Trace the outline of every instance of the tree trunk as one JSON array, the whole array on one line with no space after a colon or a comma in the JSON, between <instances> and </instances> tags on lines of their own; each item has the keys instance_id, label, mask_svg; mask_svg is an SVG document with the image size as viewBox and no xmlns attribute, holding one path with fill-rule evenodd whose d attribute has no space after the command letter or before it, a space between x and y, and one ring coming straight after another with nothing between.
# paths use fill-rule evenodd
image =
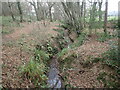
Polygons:
<instances>
[{"instance_id":1,"label":"tree trunk","mask_svg":"<svg viewBox=\"0 0 120 90\"><path fill-rule=\"evenodd\" d=\"M49 12L50 22L54 21L52 19L51 7L49 7Z\"/></svg>"},{"instance_id":2,"label":"tree trunk","mask_svg":"<svg viewBox=\"0 0 120 90\"><path fill-rule=\"evenodd\" d=\"M89 27L90 30L89 31L90 36L92 32L93 27L94 29L95 23L96 11L96 6L97 2L94 2L92 6L91 4L92 9L90 10L90 14Z\"/></svg>"},{"instance_id":3,"label":"tree trunk","mask_svg":"<svg viewBox=\"0 0 120 90\"><path fill-rule=\"evenodd\" d=\"M13 21L15 21L15 19L14 15L12 11L12 8L10 2L8 2L8 5L10 10L11 16Z\"/></svg>"},{"instance_id":4,"label":"tree trunk","mask_svg":"<svg viewBox=\"0 0 120 90\"><path fill-rule=\"evenodd\" d=\"M104 33L107 34L107 18L108 6L108 0L106 0L105 5L105 10L104 23Z\"/></svg>"},{"instance_id":5,"label":"tree trunk","mask_svg":"<svg viewBox=\"0 0 120 90\"><path fill-rule=\"evenodd\" d=\"M84 28L86 23L85 23L86 11L86 0L84 0L84 17L83 15L84 19L83 22L83 26Z\"/></svg>"},{"instance_id":6,"label":"tree trunk","mask_svg":"<svg viewBox=\"0 0 120 90\"><path fill-rule=\"evenodd\" d=\"M36 6L34 1L32 0L32 2L29 2L34 8L37 20L38 21L40 21L39 14Z\"/></svg>"},{"instance_id":7,"label":"tree trunk","mask_svg":"<svg viewBox=\"0 0 120 90\"><path fill-rule=\"evenodd\" d=\"M47 5L48 3L49 12L48 10L49 14L50 22L52 22L53 21L52 16L52 11L51 13L52 7L53 7L55 3L48 2Z\"/></svg>"},{"instance_id":8,"label":"tree trunk","mask_svg":"<svg viewBox=\"0 0 120 90\"><path fill-rule=\"evenodd\" d=\"M118 59L120 59L120 8L118 8L118 31L117 29L118 33ZM119 4L120 6L120 1Z\"/></svg>"},{"instance_id":9,"label":"tree trunk","mask_svg":"<svg viewBox=\"0 0 120 90\"><path fill-rule=\"evenodd\" d=\"M41 2L38 0L37 1L37 10L38 16L39 20L38 18L39 21L44 19L44 11L43 13Z\"/></svg>"},{"instance_id":10,"label":"tree trunk","mask_svg":"<svg viewBox=\"0 0 120 90\"><path fill-rule=\"evenodd\" d=\"M5 13L3 7L2 8L2 15L5 16Z\"/></svg>"},{"instance_id":11,"label":"tree trunk","mask_svg":"<svg viewBox=\"0 0 120 90\"><path fill-rule=\"evenodd\" d=\"M79 15L80 14L82 13L76 12L77 9L77 11L79 10L75 7L74 6L76 3L77 5L76 4L77 8L79 5L78 4L80 3L67 2L65 3L61 2L63 6L63 7L68 19L66 24L68 24L68 29L71 30L75 31L75 33L79 36L81 32L82 26L81 20L78 19L80 18ZM71 32L71 31L70 30L70 32Z\"/></svg>"},{"instance_id":12,"label":"tree trunk","mask_svg":"<svg viewBox=\"0 0 120 90\"><path fill-rule=\"evenodd\" d=\"M81 10L81 18L83 15L83 10L84 4L84 0L82 1Z\"/></svg>"},{"instance_id":13,"label":"tree trunk","mask_svg":"<svg viewBox=\"0 0 120 90\"><path fill-rule=\"evenodd\" d=\"M102 6L102 2L99 2L99 25L101 23L102 17L102 11L101 10Z\"/></svg>"},{"instance_id":14,"label":"tree trunk","mask_svg":"<svg viewBox=\"0 0 120 90\"><path fill-rule=\"evenodd\" d=\"M81 12L80 8L80 4L79 0L78 0L77 5L78 9L78 13L79 15L77 16L81 17L80 11Z\"/></svg>"},{"instance_id":15,"label":"tree trunk","mask_svg":"<svg viewBox=\"0 0 120 90\"><path fill-rule=\"evenodd\" d=\"M20 22L23 22L23 12L22 11L20 2L17 2L19 12L20 16Z\"/></svg>"},{"instance_id":16,"label":"tree trunk","mask_svg":"<svg viewBox=\"0 0 120 90\"><path fill-rule=\"evenodd\" d=\"M40 21L37 9L35 5L33 5L34 8L36 13L37 21Z\"/></svg>"}]
</instances>

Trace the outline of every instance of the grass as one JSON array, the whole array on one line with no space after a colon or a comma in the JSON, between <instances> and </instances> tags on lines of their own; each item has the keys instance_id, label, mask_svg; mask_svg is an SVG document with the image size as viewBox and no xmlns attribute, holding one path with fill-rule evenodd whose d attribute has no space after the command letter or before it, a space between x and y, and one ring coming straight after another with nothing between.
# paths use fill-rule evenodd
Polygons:
<instances>
[{"instance_id":1,"label":"grass","mask_svg":"<svg viewBox=\"0 0 120 90\"><path fill-rule=\"evenodd\" d=\"M108 74L105 72L100 72L98 78L97 76L97 80L103 82L104 86L107 88L118 88L120 86L118 82L118 78L116 76L109 74Z\"/></svg>"},{"instance_id":2,"label":"grass","mask_svg":"<svg viewBox=\"0 0 120 90\"><path fill-rule=\"evenodd\" d=\"M44 86L46 85L46 83L45 81L47 80L47 76L44 74L46 70L46 68L44 64L45 63L39 63L34 60L31 59L28 64L21 67L20 71L22 75L26 78L30 79L32 82L33 84L34 82L35 86L41 86L39 87Z\"/></svg>"},{"instance_id":3,"label":"grass","mask_svg":"<svg viewBox=\"0 0 120 90\"><path fill-rule=\"evenodd\" d=\"M119 82L120 69L119 65L120 67L120 58L118 56L118 49L117 42L113 41L115 42L112 41L110 44L110 49L101 55L103 56L101 57L94 58L90 57L90 59L83 63L84 65L88 67L89 66L90 66L94 63L101 62L102 65L106 65L112 69L113 69L114 72L115 70L115 74L112 75L105 72L100 72L98 78L97 76L97 80L103 82L104 86L108 88L112 88L110 87L115 88L116 88L120 87Z\"/></svg>"},{"instance_id":4,"label":"grass","mask_svg":"<svg viewBox=\"0 0 120 90\"><path fill-rule=\"evenodd\" d=\"M0 16L0 24L2 27L2 33L3 35L12 33L13 31L14 33L13 27L22 27L24 26L20 24L19 21L15 21L14 23L10 16Z\"/></svg>"},{"instance_id":5,"label":"grass","mask_svg":"<svg viewBox=\"0 0 120 90\"><path fill-rule=\"evenodd\" d=\"M78 47L83 44L86 39L86 33L82 33L76 40L78 40L76 42L70 45L70 48L73 48Z\"/></svg>"},{"instance_id":6,"label":"grass","mask_svg":"<svg viewBox=\"0 0 120 90\"><path fill-rule=\"evenodd\" d=\"M5 34L3 35L8 34L9 34L13 32L15 30L13 30L9 28L4 28L6 27L2 28L2 34Z\"/></svg>"},{"instance_id":7,"label":"grass","mask_svg":"<svg viewBox=\"0 0 120 90\"><path fill-rule=\"evenodd\" d=\"M99 62L99 61L103 63L103 64L108 66L112 68L119 74L120 74L120 67L119 69L120 64L120 60L118 54L119 50L118 52L118 46L115 44L118 43L114 41L113 43L113 40L110 44L110 49L108 50L104 53L103 52L101 59L100 57L94 58L90 58L89 61L93 63Z\"/></svg>"},{"instance_id":8,"label":"grass","mask_svg":"<svg viewBox=\"0 0 120 90\"><path fill-rule=\"evenodd\" d=\"M64 48L61 52L58 53L58 57L62 57L63 56L67 53L69 49L68 48Z\"/></svg>"},{"instance_id":9,"label":"grass","mask_svg":"<svg viewBox=\"0 0 120 90\"><path fill-rule=\"evenodd\" d=\"M42 63L47 64L47 61L48 63L50 56L49 58L49 54L44 51L40 50L35 50L35 60L39 62L39 63L44 62Z\"/></svg>"},{"instance_id":10,"label":"grass","mask_svg":"<svg viewBox=\"0 0 120 90\"><path fill-rule=\"evenodd\" d=\"M104 61L103 62L107 65L113 68L120 74L120 67L119 69L120 63L120 59L118 55L119 50L118 52L118 46L113 44L111 44L111 48L105 53L104 52L103 57ZM113 42L112 41L112 43L113 43Z\"/></svg>"},{"instance_id":11,"label":"grass","mask_svg":"<svg viewBox=\"0 0 120 90\"><path fill-rule=\"evenodd\" d=\"M20 68L20 72L22 76L28 79L30 79L35 86L35 87L39 87L44 88L42 87L47 87L47 83L46 80L47 82L47 77L46 72L48 71L48 67L47 63L48 65L49 56L45 51L39 50L35 50L34 53L34 57L32 58L31 59L28 63L24 65Z\"/></svg>"},{"instance_id":12,"label":"grass","mask_svg":"<svg viewBox=\"0 0 120 90\"><path fill-rule=\"evenodd\" d=\"M2 20L1 18L0 21L1 19L0 24L1 25L5 27L23 27L18 20L14 21L12 20L11 16L1 16ZM15 17L18 19L20 17Z\"/></svg>"},{"instance_id":13,"label":"grass","mask_svg":"<svg viewBox=\"0 0 120 90\"><path fill-rule=\"evenodd\" d=\"M70 48L64 48L62 51L57 54L58 56L58 61L60 64L60 69L62 69L62 70L67 68L71 68L71 65L74 60L78 57L78 56L79 55L74 52L70 51Z\"/></svg>"},{"instance_id":14,"label":"grass","mask_svg":"<svg viewBox=\"0 0 120 90\"><path fill-rule=\"evenodd\" d=\"M116 16L108 16L108 21L113 20L118 20L118 17Z\"/></svg>"},{"instance_id":15,"label":"grass","mask_svg":"<svg viewBox=\"0 0 120 90\"><path fill-rule=\"evenodd\" d=\"M111 39L115 37L116 37L118 36L116 35L117 36L113 35L102 33L97 33L98 37L97 41L98 40L100 42L104 42L109 39Z\"/></svg>"}]
</instances>

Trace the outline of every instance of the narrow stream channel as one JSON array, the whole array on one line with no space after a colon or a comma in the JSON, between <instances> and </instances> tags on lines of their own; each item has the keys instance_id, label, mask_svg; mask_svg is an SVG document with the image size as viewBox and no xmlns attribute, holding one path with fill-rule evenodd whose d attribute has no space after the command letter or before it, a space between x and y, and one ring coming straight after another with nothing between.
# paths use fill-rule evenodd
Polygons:
<instances>
[{"instance_id":1,"label":"narrow stream channel","mask_svg":"<svg viewBox=\"0 0 120 90\"><path fill-rule=\"evenodd\" d=\"M50 88L62 88L63 87L63 83L60 76L59 75L59 68L58 67L59 65L57 56L53 56L52 60L50 64L50 68L48 76L48 81L47 82ZM71 42L69 37L67 36L69 36L67 32L65 32L65 34L64 34L67 41L68 41L68 45L67 43L66 47L69 48L69 45L73 42Z\"/></svg>"},{"instance_id":2,"label":"narrow stream channel","mask_svg":"<svg viewBox=\"0 0 120 90\"><path fill-rule=\"evenodd\" d=\"M62 83L59 75L58 62L56 57L53 57L51 62L50 65L50 70L48 76L48 81L47 82L50 88L61 88L62 87Z\"/></svg>"}]
</instances>

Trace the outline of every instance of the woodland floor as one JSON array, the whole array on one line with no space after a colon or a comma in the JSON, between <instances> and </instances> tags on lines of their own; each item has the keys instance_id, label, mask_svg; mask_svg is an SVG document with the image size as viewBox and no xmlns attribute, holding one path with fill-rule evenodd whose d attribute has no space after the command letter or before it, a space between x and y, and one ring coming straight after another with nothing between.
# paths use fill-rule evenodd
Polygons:
<instances>
[{"instance_id":1,"label":"woodland floor","mask_svg":"<svg viewBox=\"0 0 120 90\"><path fill-rule=\"evenodd\" d=\"M81 46L77 48L70 50L70 53L76 53L78 56L78 58L74 60L71 66L71 69L66 70L63 75L66 75L68 79L68 83L73 86L75 87L84 88L94 88L92 87L99 88L104 88L104 84L103 83L98 81L97 78L99 75L99 73L104 72L108 73L112 75L114 75L114 69L113 71L110 67L104 66L103 66L101 62L99 62L87 65L87 62L86 65L83 63L90 60L90 58L94 58L101 57L101 54L105 52L109 49L109 41L115 41L118 39L112 39L103 43L104 42L99 42L95 39L97 39L97 36L96 35L92 35L92 36L89 40L85 41L85 43Z\"/></svg>"},{"instance_id":2,"label":"woodland floor","mask_svg":"<svg viewBox=\"0 0 120 90\"><path fill-rule=\"evenodd\" d=\"M31 82L26 79L22 80L24 79L19 75L19 70L20 66L28 62L32 56L33 55L32 50L36 44L37 44L49 38L49 37L57 35L57 32L52 30L53 29L57 27L55 26L59 24L53 23L47 23L47 26L45 27L42 22L34 22L34 23L27 24L29 23L23 23L23 27L15 27L13 33L5 35L2 36L3 45L2 46L2 62L3 60L2 69L2 81L3 87L10 87L14 88L25 87L34 87L34 86ZM109 46L108 41L104 42L105 43L96 41L97 37L96 35L92 35L92 37L87 40L83 45L71 51L78 53L79 58L72 64L73 69L69 70L68 70L64 73L68 73L65 75L68 75L68 81L71 85L84 88L97 87L102 88L100 87L104 87L103 84L103 83L97 81L96 79L99 73L105 70L106 72L113 73L111 69L108 67L103 67L105 68L104 70L100 62L96 63L91 66L89 66L86 68L83 67L82 62L83 62L91 57L100 57L102 53L108 50ZM112 40L114 40L113 38Z\"/></svg>"},{"instance_id":3,"label":"woodland floor","mask_svg":"<svg viewBox=\"0 0 120 90\"><path fill-rule=\"evenodd\" d=\"M2 44L3 42L2 49L2 79L2 83L3 87L8 87L17 88L22 87L20 88L29 87L34 87L34 85L29 81L27 79L25 80L22 79L19 74L19 70L20 66L28 62L33 55L32 50L36 44L37 44L47 39L49 39L49 37L57 35L57 32L52 30L57 27L55 26L59 24L53 23L47 23L47 26L45 27L42 22L35 22L33 23L29 23L31 24L26 23L22 23L23 25L23 27L16 27L14 28L14 32L10 34L4 35L2 37Z\"/></svg>"}]
</instances>

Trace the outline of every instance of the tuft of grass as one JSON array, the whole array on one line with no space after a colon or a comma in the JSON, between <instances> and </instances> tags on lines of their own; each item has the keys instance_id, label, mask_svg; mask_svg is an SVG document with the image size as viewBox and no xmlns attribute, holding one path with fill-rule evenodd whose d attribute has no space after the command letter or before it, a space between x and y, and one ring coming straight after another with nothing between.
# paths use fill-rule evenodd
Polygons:
<instances>
[{"instance_id":1,"label":"tuft of grass","mask_svg":"<svg viewBox=\"0 0 120 90\"><path fill-rule=\"evenodd\" d=\"M0 25L7 27L24 27L20 24L19 20L13 21L11 17L12 16L2 16L1 22L2 21L1 23L0 21ZM16 20L18 18L20 18L16 16Z\"/></svg>"},{"instance_id":2,"label":"tuft of grass","mask_svg":"<svg viewBox=\"0 0 120 90\"><path fill-rule=\"evenodd\" d=\"M77 37L77 42L74 43L70 45L70 48L73 48L78 47L83 44L86 39L86 33L81 33L83 34L79 35L78 39Z\"/></svg>"},{"instance_id":3,"label":"tuft of grass","mask_svg":"<svg viewBox=\"0 0 120 90\"><path fill-rule=\"evenodd\" d=\"M110 74L108 74L105 72L100 72L98 78L97 76L97 80L102 82L103 83L105 87L110 88L116 88L120 87L118 80L119 79L115 76Z\"/></svg>"},{"instance_id":4,"label":"tuft of grass","mask_svg":"<svg viewBox=\"0 0 120 90\"><path fill-rule=\"evenodd\" d=\"M45 51L39 50L35 50L34 53L34 57L32 58L31 59L29 62L21 67L20 70L21 75L28 79L30 79L35 86L38 87L47 87L47 83L46 80L47 82L47 77L46 72L48 71L48 67L47 63L48 65L49 56Z\"/></svg>"},{"instance_id":5,"label":"tuft of grass","mask_svg":"<svg viewBox=\"0 0 120 90\"><path fill-rule=\"evenodd\" d=\"M74 52L72 52L71 53L70 48L65 48L60 52L58 53L58 57L60 65L60 68L63 69L70 68L72 63L78 56L79 55Z\"/></svg>"},{"instance_id":6,"label":"tuft of grass","mask_svg":"<svg viewBox=\"0 0 120 90\"><path fill-rule=\"evenodd\" d=\"M62 57L63 56L67 53L69 49L68 48L64 48L61 52L58 53L58 57Z\"/></svg>"},{"instance_id":7,"label":"tuft of grass","mask_svg":"<svg viewBox=\"0 0 120 90\"><path fill-rule=\"evenodd\" d=\"M116 42L112 43L114 42L110 43L110 48L107 52L103 53L103 57L104 61L103 60L104 64L105 64L115 69L116 70L120 70L119 65L120 67L120 59L118 54L119 50L118 52L118 46L114 44L116 44Z\"/></svg>"},{"instance_id":8,"label":"tuft of grass","mask_svg":"<svg viewBox=\"0 0 120 90\"><path fill-rule=\"evenodd\" d=\"M39 63L43 62L43 63L47 64L48 60L50 59L49 54L48 55L45 51L39 50L35 50L35 60L39 62Z\"/></svg>"},{"instance_id":9,"label":"tuft of grass","mask_svg":"<svg viewBox=\"0 0 120 90\"><path fill-rule=\"evenodd\" d=\"M102 80L105 84L105 76L108 74L106 72L102 72L98 74L100 75L97 77L98 82L99 81Z\"/></svg>"},{"instance_id":10,"label":"tuft of grass","mask_svg":"<svg viewBox=\"0 0 120 90\"><path fill-rule=\"evenodd\" d=\"M116 37L115 36L108 34L102 33L98 33L98 37L100 38L96 39L100 42L104 42L109 39Z\"/></svg>"},{"instance_id":11,"label":"tuft of grass","mask_svg":"<svg viewBox=\"0 0 120 90\"><path fill-rule=\"evenodd\" d=\"M26 78L30 79L36 86L40 86L40 87L46 84L45 80L46 81L47 80L47 76L44 74L46 70L46 68L44 64L45 63L39 63L34 60L30 60L28 64L27 65L23 65L20 70L21 74Z\"/></svg>"},{"instance_id":12,"label":"tuft of grass","mask_svg":"<svg viewBox=\"0 0 120 90\"><path fill-rule=\"evenodd\" d=\"M6 28L2 28L2 32L1 33L5 35L5 34L9 34L13 32L15 30L13 30Z\"/></svg>"}]
</instances>

